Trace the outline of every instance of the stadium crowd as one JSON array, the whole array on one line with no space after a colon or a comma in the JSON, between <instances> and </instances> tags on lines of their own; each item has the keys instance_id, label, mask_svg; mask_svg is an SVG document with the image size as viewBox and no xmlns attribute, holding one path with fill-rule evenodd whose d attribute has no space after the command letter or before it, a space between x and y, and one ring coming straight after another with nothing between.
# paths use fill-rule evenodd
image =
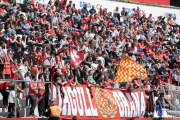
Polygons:
<instances>
[{"instance_id":1,"label":"stadium crowd","mask_svg":"<svg viewBox=\"0 0 180 120\"><path fill-rule=\"evenodd\" d=\"M0 7L0 79L24 80L24 82L19 82L17 87L18 91L23 93L23 98L27 100L27 106L31 106L30 116L34 116L34 110L36 106L36 99L38 96L38 103L39 116L44 115L44 111L48 106L49 82L48 84L30 82L32 81L53 82L55 83L53 84L62 86L66 84L73 86L80 84L88 85L89 89L92 85L98 86L125 89L139 89L140 83L140 79L135 79L130 82L113 83L122 54L126 54L138 63L147 68L148 78L143 80L142 81L141 89L148 89L149 85L156 95L159 96L157 103L158 108L169 108L170 101L163 97L167 94L164 89L165 89L164 82L170 83L175 85L179 84L178 80L180 76L180 55L180 43L179 39L180 26L176 23L176 18L172 18L170 13L167 19L163 16L154 19L153 14L141 14L139 7L133 9L131 13L126 12L125 7L122 8L116 7L113 12L108 12L106 8L95 9L95 5L88 11L86 3L82 9L76 7L73 1L61 0L62 1L56 0L54 3L50 0L48 4L41 4L32 0L24 0L24 4L21 5L11 0L2 0ZM15 96L14 87L14 82L5 81L1 81L0 90L3 96L3 101L4 107L8 109L9 112L14 111L14 101L12 96ZM87 58L75 69L71 67L71 62L70 45L76 50L88 54ZM150 112L147 112L146 116L151 116ZM148 90L145 95L149 96ZM165 104L161 101L165 99ZM28 103L28 99L30 99L30 104Z\"/></svg>"}]
</instances>

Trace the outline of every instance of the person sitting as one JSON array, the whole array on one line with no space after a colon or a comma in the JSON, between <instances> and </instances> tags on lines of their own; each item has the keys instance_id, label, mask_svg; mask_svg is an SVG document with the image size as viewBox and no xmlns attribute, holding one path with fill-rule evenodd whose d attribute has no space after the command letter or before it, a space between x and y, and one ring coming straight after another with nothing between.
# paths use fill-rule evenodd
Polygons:
<instances>
[{"instance_id":1,"label":"person sitting","mask_svg":"<svg viewBox=\"0 0 180 120\"><path fill-rule=\"evenodd\" d=\"M164 103L164 94L160 94L160 95L157 101L156 102L156 111L158 111L158 115L162 117L162 108L163 110L165 108Z\"/></svg>"}]
</instances>

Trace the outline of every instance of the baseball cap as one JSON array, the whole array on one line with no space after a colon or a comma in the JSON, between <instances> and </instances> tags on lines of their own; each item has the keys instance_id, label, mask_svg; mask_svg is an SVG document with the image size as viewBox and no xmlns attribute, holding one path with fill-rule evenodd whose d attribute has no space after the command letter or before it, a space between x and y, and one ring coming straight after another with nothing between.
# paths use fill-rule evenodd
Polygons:
<instances>
[{"instance_id":1,"label":"baseball cap","mask_svg":"<svg viewBox=\"0 0 180 120\"><path fill-rule=\"evenodd\" d=\"M71 39L70 35L69 37L68 35L67 39Z\"/></svg>"}]
</instances>

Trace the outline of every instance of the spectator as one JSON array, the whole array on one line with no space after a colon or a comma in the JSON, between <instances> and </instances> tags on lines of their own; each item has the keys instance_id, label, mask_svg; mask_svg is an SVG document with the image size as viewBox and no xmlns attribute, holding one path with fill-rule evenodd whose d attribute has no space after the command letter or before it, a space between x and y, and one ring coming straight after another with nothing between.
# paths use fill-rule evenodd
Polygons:
<instances>
[{"instance_id":1,"label":"spectator","mask_svg":"<svg viewBox=\"0 0 180 120\"><path fill-rule=\"evenodd\" d=\"M162 109L164 109L165 108L164 103L164 94L160 94L160 95L157 101L156 102L156 110L158 111L158 115L162 117Z\"/></svg>"},{"instance_id":2,"label":"spectator","mask_svg":"<svg viewBox=\"0 0 180 120\"><path fill-rule=\"evenodd\" d=\"M123 7L121 12L121 16L125 16L125 7Z\"/></svg>"},{"instance_id":3,"label":"spectator","mask_svg":"<svg viewBox=\"0 0 180 120\"><path fill-rule=\"evenodd\" d=\"M38 107L39 117L41 117L42 116L44 111L43 108L44 108L43 105L44 104L43 101L43 95L45 91L45 88L44 83L37 83L37 87L39 88L38 91ZM39 82L44 82L44 78L43 74L39 74L38 78L39 76Z\"/></svg>"},{"instance_id":4,"label":"spectator","mask_svg":"<svg viewBox=\"0 0 180 120\"><path fill-rule=\"evenodd\" d=\"M98 85L101 85L101 80L100 79L102 76L103 75L101 71L102 67L100 64L97 68L98 69L94 72L93 77L94 79Z\"/></svg>"},{"instance_id":5,"label":"spectator","mask_svg":"<svg viewBox=\"0 0 180 120\"><path fill-rule=\"evenodd\" d=\"M11 86L11 90L9 94L9 98L8 96L9 100L8 112L10 112L14 111L15 107L15 94L16 96L15 91L15 87L13 86Z\"/></svg>"},{"instance_id":6,"label":"spectator","mask_svg":"<svg viewBox=\"0 0 180 120\"><path fill-rule=\"evenodd\" d=\"M83 14L84 15L88 12L87 8L87 4L85 4L83 8L82 7L81 11Z\"/></svg>"},{"instance_id":7,"label":"spectator","mask_svg":"<svg viewBox=\"0 0 180 120\"><path fill-rule=\"evenodd\" d=\"M94 5L92 5L92 8L88 11L91 12L89 13L96 14L96 10Z\"/></svg>"},{"instance_id":8,"label":"spectator","mask_svg":"<svg viewBox=\"0 0 180 120\"><path fill-rule=\"evenodd\" d=\"M29 96L31 104L30 115L31 117L35 117L34 112L36 105L36 94L37 94L36 90L40 89L39 88L36 83L32 82L31 82L29 84ZM35 77L33 74L32 79L31 81L37 81L36 80L36 75Z\"/></svg>"},{"instance_id":9,"label":"spectator","mask_svg":"<svg viewBox=\"0 0 180 120\"><path fill-rule=\"evenodd\" d=\"M28 26L25 22L25 20L23 20L21 24L21 26L23 30L23 32L22 30L23 34L30 35L30 26Z\"/></svg>"}]
</instances>

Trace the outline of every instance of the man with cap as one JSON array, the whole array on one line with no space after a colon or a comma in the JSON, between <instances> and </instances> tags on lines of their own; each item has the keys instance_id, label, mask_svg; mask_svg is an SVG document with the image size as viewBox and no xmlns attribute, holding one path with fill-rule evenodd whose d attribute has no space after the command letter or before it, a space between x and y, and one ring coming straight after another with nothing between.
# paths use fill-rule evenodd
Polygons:
<instances>
[{"instance_id":1,"label":"man with cap","mask_svg":"<svg viewBox=\"0 0 180 120\"><path fill-rule=\"evenodd\" d=\"M72 10L73 13L78 10L76 8L75 5L77 4L73 3Z\"/></svg>"},{"instance_id":2,"label":"man with cap","mask_svg":"<svg viewBox=\"0 0 180 120\"><path fill-rule=\"evenodd\" d=\"M48 111L45 113L46 117L49 117L49 120L59 120L60 118L61 110L57 104L57 99L53 98L52 97L51 102L50 106L52 107L49 107Z\"/></svg>"},{"instance_id":3,"label":"man with cap","mask_svg":"<svg viewBox=\"0 0 180 120\"><path fill-rule=\"evenodd\" d=\"M118 5L114 11L113 10L113 15L116 14L116 17L117 15L119 22L120 20L120 15L119 8Z\"/></svg>"}]
</instances>

